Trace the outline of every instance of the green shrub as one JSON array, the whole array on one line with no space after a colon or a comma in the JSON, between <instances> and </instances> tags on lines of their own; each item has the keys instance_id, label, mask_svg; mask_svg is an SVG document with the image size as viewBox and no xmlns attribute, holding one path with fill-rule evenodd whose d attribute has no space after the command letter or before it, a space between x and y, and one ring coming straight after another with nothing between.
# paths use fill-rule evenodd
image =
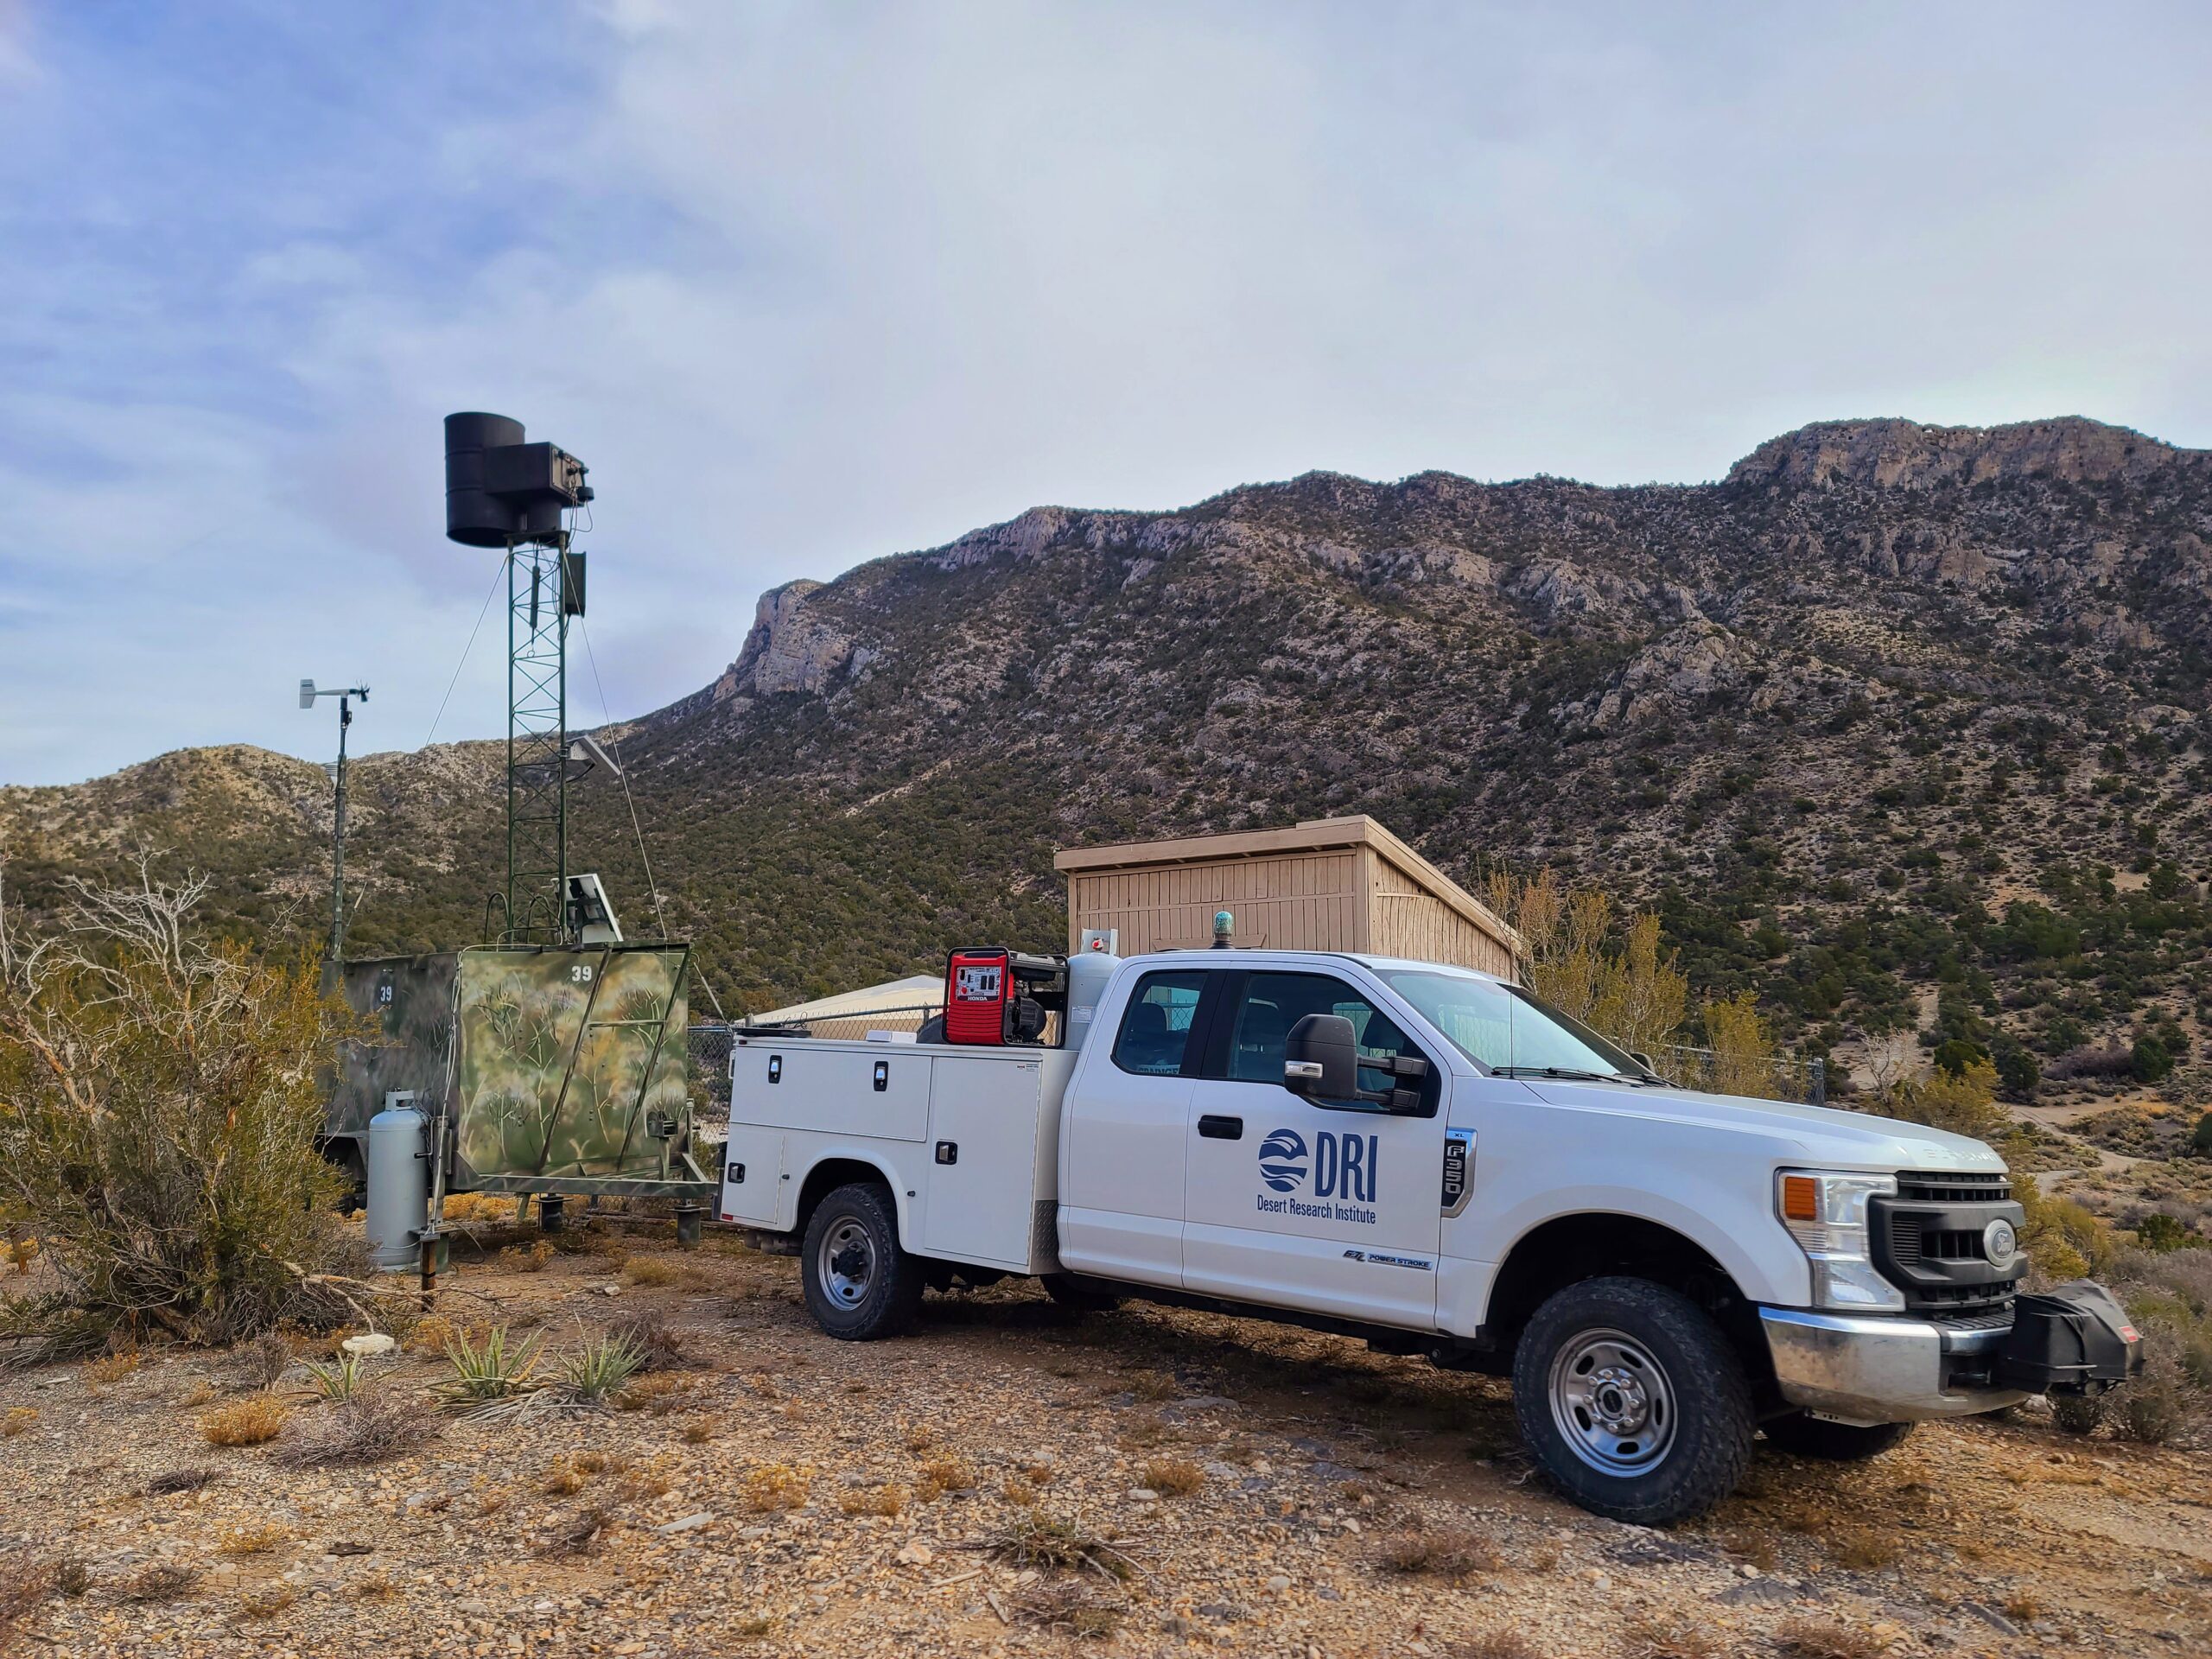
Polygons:
<instances>
[{"instance_id":1,"label":"green shrub","mask_svg":"<svg viewBox=\"0 0 2212 1659\"><path fill-rule=\"evenodd\" d=\"M9 1329L79 1346L105 1330L153 1324L187 1339L226 1343L264 1329L302 1300L302 1270L323 1264L335 1249L328 1210L338 1183L315 1146L323 1117L318 1073L352 1017L321 998L312 963L253 961L241 947L199 941L190 922L204 884L164 887L143 871L137 887L78 885L48 931L20 937L0 912L0 1205L40 1236L60 1284L55 1296L7 1308Z\"/></svg>"},{"instance_id":2,"label":"green shrub","mask_svg":"<svg viewBox=\"0 0 2212 1659\"><path fill-rule=\"evenodd\" d=\"M2129 1065L2131 1074L2137 1082L2145 1084L2158 1083L2173 1071L2175 1061L2166 1045L2155 1036L2146 1034L2136 1039L2130 1052Z\"/></svg>"}]
</instances>

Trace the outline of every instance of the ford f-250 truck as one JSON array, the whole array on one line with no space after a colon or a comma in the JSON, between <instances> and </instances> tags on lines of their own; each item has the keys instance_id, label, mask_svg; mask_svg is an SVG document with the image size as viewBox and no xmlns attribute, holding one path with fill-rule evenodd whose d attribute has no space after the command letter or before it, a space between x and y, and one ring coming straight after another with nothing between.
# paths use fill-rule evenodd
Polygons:
<instances>
[{"instance_id":1,"label":"ford f-250 truck","mask_svg":"<svg viewBox=\"0 0 2212 1659\"><path fill-rule=\"evenodd\" d=\"M1541 1468L1576 1503L1610 1517L1651 1524L1694 1514L1732 1489L1759 1433L1796 1453L1859 1459L1897 1445L1916 1421L1991 1411L2046 1389L2105 1389L2141 1366L2126 1316L2094 1285L2023 1297L2022 1214L1999 1155L1982 1143L1903 1121L1671 1087L1643 1062L1499 978L1430 963L1310 952L1214 950L1129 958L956 952L948 968L946 1015L919 1033L826 1041L789 1030L741 1031L733 1050L732 1117L720 1207L723 1219L798 1236L807 1306L827 1333L851 1340L893 1335L912 1321L925 1287L1036 1274L1056 1298L1078 1306L1135 1296L1302 1324L1512 1379L1520 1425Z\"/></svg>"}]
</instances>

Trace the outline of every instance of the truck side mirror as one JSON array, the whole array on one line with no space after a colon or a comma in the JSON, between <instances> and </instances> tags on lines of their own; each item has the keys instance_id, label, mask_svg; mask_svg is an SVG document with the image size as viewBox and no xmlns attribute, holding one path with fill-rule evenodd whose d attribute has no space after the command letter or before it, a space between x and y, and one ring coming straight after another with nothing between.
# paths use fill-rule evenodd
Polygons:
<instances>
[{"instance_id":1,"label":"truck side mirror","mask_svg":"<svg viewBox=\"0 0 2212 1659\"><path fill-rule=\"evenodd\" d=\"M1358 1059L1355 1032L1351 1020L1343 1015L1313 1014L1301 1017L1289 1032L1285 1046L1284 1086L1292 1092L1309 1099L1346 1101L1357 1098Z\"/></svg>"}]
</instances>

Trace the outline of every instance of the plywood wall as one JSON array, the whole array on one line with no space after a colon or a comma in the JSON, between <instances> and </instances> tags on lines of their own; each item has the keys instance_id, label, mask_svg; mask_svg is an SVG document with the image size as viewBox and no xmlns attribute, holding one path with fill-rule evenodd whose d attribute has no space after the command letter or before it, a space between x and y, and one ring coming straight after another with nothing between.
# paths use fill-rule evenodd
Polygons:
<instances>
[{"instance_id":1,"label":"plywood wall","mask_svg":"<svg viewBox=\"0 0 2212 1659\"><path fill-rule=\"evenodd\" d=\"M1362 849L1369 889L1370 942L1364 948L1376 954L1451 963L1511 977L1515 966L1510 947L1425 889L1409 875L1371 848Z\"/></svg>"},{"instance_id":2,"label":"plywood wall","mask_svg":"<svg viewBox=\"0 0 2212 1659\"><path fill-rule=\"evenodd\" d=\"M1347 950L1364 950L1366 887L1358 868L1363 849L1345 848L1139 868L1070 872L1070 950L1076 950L1085 929L1118 929L1122 955L1211 944L1214 913L1227 908L1236 918L1231 943L1239 947Z\"/></svg>"}]
</instances>

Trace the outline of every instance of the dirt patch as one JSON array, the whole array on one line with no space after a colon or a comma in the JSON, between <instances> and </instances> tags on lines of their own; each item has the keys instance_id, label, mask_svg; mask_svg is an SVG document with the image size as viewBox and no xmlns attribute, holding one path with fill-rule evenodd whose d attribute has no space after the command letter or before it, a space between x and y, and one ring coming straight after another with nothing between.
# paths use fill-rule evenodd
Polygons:
<instances>
[{"instance_id":1,"label":"dirt patch","mask_svg":"<svg viewBox=\"0 0 2212 1659\"><path fill-rule=\"evenodd\" d=\"M629 1245L677 1271L624 1275L610 1255L563 1255L532 1271L492 1263L463 1268L439 1313L461 1330L498 1318L538 1331L556 1353L618 1319L657 1315L683 1357L621 1411L546 1408L476 1420L445 1413L436 1439L366 1467L292 1467L284 1447L331 1407L295 1394L285 1437L260 1446L211 1446L200 1421L249 1384L210 1357L149 1350L135 1371L99 1382L76 1365L7 1376L0 1402L39 1414L0 1446L0 1522L9 1555L46 1567L19 1637L27 1652L189 1656L361 1650L412 1655L1085 1654L1453 1655L1514 1638L1548 1658L1656 1651L1655 1632L1700 1632L1699 1653L1769 1655L1832 1637L1840 1653L2198 1653L2212 1644L2212 1456L2067 1440L2032 1416L1925 1428L1876 1463L1839 1469L1763 1450L1742 1492L1702 1523L1661 1532L1595 1520L1549 1495L1521 1455L1505 1386L1283 1326L1138 1307L1071 1324L1028 1285L930 1302L918 1335L885 1344L840 1344L817 1333L798 1303L795 1264L715 1238L696 1254ZM387 1363L370 1386L423 1400L447 1368L432 1344Z\"/></svg>"}]
</instances>

